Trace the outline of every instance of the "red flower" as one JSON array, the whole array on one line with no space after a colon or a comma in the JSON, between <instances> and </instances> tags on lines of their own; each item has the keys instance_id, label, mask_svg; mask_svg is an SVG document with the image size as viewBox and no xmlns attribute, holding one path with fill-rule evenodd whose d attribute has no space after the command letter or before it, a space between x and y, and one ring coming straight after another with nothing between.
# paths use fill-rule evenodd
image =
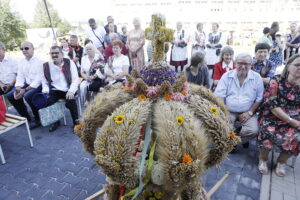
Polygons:
<instances>
[{"instance_id":1,"label":"red flower","mask_svg":"<svg viewBox=\"0 0 300 200\"><path fill-rule=\"evenodd\" d=\"M276 134L276 136L278 139L282 139L282 135L278 134Z\"/></svg>"},{"instance_id":2,"label":"red flower","mask_svg":"<svg viewBox=\"0 0 300 200\"><path fill-rule=\"evenodd\" d=\"M271 148L272 150L272 146L273 146L271 141L269 140L265 140L263 143L263 145L265 148L270 150Z\"/></svg>"},{"instance_id":3,"label":"red flower","mask_svg":"<svg viewBox=\"0 0 300 200\"><path fill-rule=\"evenodd\" d=\"M299 152L298 148L297 148L299 144L299 142L295 141L294 140L291 144L291 150L294 154L298 154Z\"/></svg>"},{"instance_id":4,"label":"red flower","mask_svg":"<svg viewBox=\"0 0 300 200\"><path fill-rule=\"evenodd\" d=\"M294 99L295 101L295 95L290 93L288 93L287 96L288 99L293 101Z\"/></svg>"},{"instance_id":5,"label":"red flower","mask_svg":"<svg viewBox=\"0 0 300 200\"><path fill-rule=\"evenodd\" d=\"M288 151L292 149L291 142L287 141L286 140L283 144L282 142L282 147L283 149Z\"/></svg>"},{"instance_id":6,"label":"red flower","mask_svg":"<svg viewBox=\"0 0 300 200\"><path fill-rule=\"evenodd\" d=\"M264 98L266 98L270 97L270 92L266 91L264 94Z\"/></svg>"},{"instance_id":7,"label":"red flower","mask_svg":"<svg viewBox=\"0 0 300 200\"><path fill-rule=\"evenodd\" d=\"M273 132L275 131L275 126L268 126L267 129L268 131Z\"/></svg>"},{"instance_id":8,"label":"red flower","mask_svg":"<svg viewBox=\"0 0 300 200\"><path fill-rule=\"evenodd\" d=\"M64 66L62 66L61 70L64 74L65 70Z\"/></svg>"}]
</instances>

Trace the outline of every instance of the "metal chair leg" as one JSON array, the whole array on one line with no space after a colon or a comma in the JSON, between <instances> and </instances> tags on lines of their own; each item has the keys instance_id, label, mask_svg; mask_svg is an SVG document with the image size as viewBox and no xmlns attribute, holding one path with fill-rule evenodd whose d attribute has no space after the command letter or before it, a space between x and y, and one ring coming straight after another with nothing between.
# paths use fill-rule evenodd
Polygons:
<instances>
[{"instance_id":1,"label":"metal chair leg","mask_svg":"<svg viewBox=\"0 0 300 200\"><path fill-rule=\"evenodd\" d=\"M3 164L5 164L6 163L3 153L1 146L1 143L0 146L0 155L2 163Z\"/></svg>"}]
</instances>

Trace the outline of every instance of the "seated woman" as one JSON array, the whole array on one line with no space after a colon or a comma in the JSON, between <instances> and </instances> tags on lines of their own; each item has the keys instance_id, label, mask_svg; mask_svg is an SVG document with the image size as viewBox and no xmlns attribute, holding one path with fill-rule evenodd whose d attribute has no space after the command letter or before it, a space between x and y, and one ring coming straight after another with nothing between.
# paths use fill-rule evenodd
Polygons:
<instances>
[{"instance_id":1,"label":"seated woman","mask_svg":"<svg viewBox=\"0 0 300 200\"><path fill-rule=\"evenodd\" d=\"M64 55L64 58L66 58L70 59L69 53L70 51L69 44L66 38L63 38L59 39L59 40L61 44L61 48Z\"/></svg>"},{"instance_id":2,"label":"seated woman","mask_svg":"<svg viewBox=\"0 0 300 200\"><path fill-rule=\"evenodd\" d=\"M112 45L112 50L114 55L109 57L108 62L105 68L105 75L109 78L110 78L109 84L113 84L118 82L122 82L126 79L125 75L127 75L129 70L129 61L128 57L122 54L121 55L121 50L123 46L123 45L122 41L118 40L116 40L111 43Z\"/></svg>"},{"instance_id":3,"label":"seated woman","mask_svg":"<svg viewBox=\"0 0 300 200\"><path fill-rule=\"evenodd\" d=\"M106 61L110 58L109 57L113 55L112 44L110 43L105 49L104 53L105 55L105 59ZM109 37L110 37L110 41L120 40L118 35L115 33L111 33ZM123 44L121 52L123 55L127 55L128 53L128 48L127 50L126 45Z\"/></svg>"},{"instance_id":4,"label":"seated woman","mask_svg":"<svg viewBox=\"0 0 300 200\"><path fill-rule=\"evenodd\" d=\"M81 75L83 79L83 80L80 85L80 92L81 102L86 102L87 92L90 91L98 92L100 87L101 87L105 86L106 82L106 78L104 74L104 68L105 64L104 59L101 53L97 50L93 44L90 43L85 46L85 50L87 54L82 58L81 69ZM98 52L98 54L95 53Z\"/></svg>"},{"instance_id":5,"label":"seated woman","mask_svg":"<svg viewBox=\"0 0 300 200\"><path fill-rule=\"evenodd\" d=\"M235 67L233 61L234 54L234 50L230 46L226 46L221 50L220 57L220 62L219 62L214 65L213 82L213 87L216 87L223 74L228 71L233 70Z\"/></svg>"},{"instance_id":6,"label":"seated woman","mask_svg":"<svg viewBox=\"0 0 300 200\"><path fill-rule=\"evenodd\" d=\"M267 160L268 162L268 152L273 149L281 153L280 154L277 160L277 164L275 172L277 176L285 176L285 165L287 161L292 155L297 156L299 153L300 120L300 55L296 54L289 59L281 75L278 75L272 78L269 83L264 94L264 102L262 105L262 112L259 120L260 128L257 140L260 150L258 170L263 174L268 174Z\"/></svg>"},{"instance_id":7,"label":"seated woman","mask_svg":"<svg viewBox=\"0 0 300 200\"><path fill-rule=\"evenodd\" d=\"M209 88L209 76L208 69L205 63L205 55L200 52L195 52L192 57L190 66L185 69L185 73L187 81L198 85L202 85L208 88Z\"/></svg>"}]
</instances>

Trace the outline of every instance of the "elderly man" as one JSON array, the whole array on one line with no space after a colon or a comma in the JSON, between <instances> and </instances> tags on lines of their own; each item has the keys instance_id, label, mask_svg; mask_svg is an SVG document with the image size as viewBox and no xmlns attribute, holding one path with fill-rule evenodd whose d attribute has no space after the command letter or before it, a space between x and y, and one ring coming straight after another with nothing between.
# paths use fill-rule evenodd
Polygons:
<instances>
[{"instance_id":1,"label":"elderly man","mask_svg":"<svg viewBox=\"0 0 300 200\"><path fill-rule=\"evenodd\" d=\"M263 80L264 85L267 85L272 77L275 75L276 67L275 63L267 59L268 55L269 55L270 47L268 44L264 43L257 43L255 47L255 58L253 59L252 66L252 70L260 74Z\"/></svg>"},{"instance_id":2,"label":"elderly man","mask_svg":"<svg viewBox=\"0 0 300 200\"><path fill-rule=\"evenodd\" d=\"M119 32L117 30L117 26L115 25L114 22L114 18L111 16L107 16L107 23L104 27L104 28L107 34L108 32L109 34L109 28L108 30L109 23L110 23L114 24L114 30L114 32Z\"/></svg>"},{"instance_id":3,"label":"elderly man","mask_svg":"<svg viewBox=\"0 0 300 200\"><path fill-rule=\"evenodd\" d=\"M7 93L13 89L16 80L17 70L17 66L18 64L16 60L9 56L5 54L5 46L1 41L0 44L0 88L0 95L6 94Z\"/></svg>"},{"instance_id":4,"label":"elderly man","mask_svg":"<svg viewBox=\"0 0 300 200\"><path fill-rule=\"evenodd\" d=\"M10 102L15 108L21 116L26 117L30 123L29 124L30 128L32 129L40 126L40 123L38 111L32 103L32 98L34 94L40 92L42 87L41 84L41 74L43 61L39 58L34 55L34 48L31 42L26 41L21 44L21 48L22 52L25 57L19 62L16 80L15 89L11 90L7 95L7 97ZM24 102L23 97L30 106L34 116L35 121L31 122L31 118L29 114L26 106Z\"/></svg>"},{"instance_id":5,"label":"elderly man","mask_svg":"<svg viewBox=\"0 0 300 200\"><path fill-rule=\"evenodd\" d=\"M262 101L264 88L262 79L259 74L251 70L251 65L252 59L250 54L243 53L238 55L235 62L236 69L225 73L219 82L215 91L215 95L223 101L227 107L230 113L229 115L231 124L235 130L235 121L239 121L242 127L239 134L241 137L243 145L246 149L249 145L248 141L256 135L258 131L258 124L257 117L254 113Z\"/></svg>"},{"instance_id":6,"label":"elderly man","mask_svg":"<svg viewBox=\"0 0 300 200\"><path fill-rule=\"evenodd\" d=\"M75 94L78 88L78 75L77 71L76 66L73 61L69 60L70 59L63 58L63 54L62 49L58 46L52 46L50 52L52 60L43 64L42 87L42 93L48 94L48 98L47 107L55 103L60 99L66 99L66 106L70 111L74 125L78 124L78 113L77 106L75 98ZM59 120L50 126L49 131L51 132L57 129L60 124Z\"/></svg>"},{"instance_id":7,"label":"elderly man","mask_svg":"<svg viewBox=\"0 0 300 200\"><path fill-rule=\"evenodd\" d=\"M104 36L106 33L105 29L101 26L98 26L96 23L95 19L92 18L88 20L88 22L90 27L87 29L86 34L87 38L91 40L97 49L102 53L104 52L105 47L104 40Z\"/></svg>"}]
</instances>

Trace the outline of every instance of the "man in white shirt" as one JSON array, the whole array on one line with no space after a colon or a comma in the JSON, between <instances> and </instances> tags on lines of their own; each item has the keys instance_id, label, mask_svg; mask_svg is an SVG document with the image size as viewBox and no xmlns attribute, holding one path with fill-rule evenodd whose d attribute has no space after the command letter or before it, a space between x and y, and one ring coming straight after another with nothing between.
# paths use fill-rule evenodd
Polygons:
<instances>
[{"instance_id":1,"label":"man in white shirt","mask_svg":"<svg viewBox=\"0 0 300 200\"><path fill-rule=\"evenodd\" d=\"M105 47L104 40L104 36L106 33L105 29L101 26L98 26L96 23L95 19L92 18L88 20L88 22L90 27L87 29L86 34L87 38L91 40L97 49L102 53L104 52Z\"/></svg>"},{"instance_id":2,"label":"man in white shirt","mask_svg":"<svg viewBox=\"0 0 300 200\"><path fill-rule=\"evenodd\" d=\"M70 60L63 57L63 52L59 46L52 46L50 52L50 54L53 61L50 61L43 64L42 88L42 92L49 95L48 98L47 106L53 105L55 103L60 99L66 99L66 106L70 111L74 125L78 124L78 113L77 106L75 98L75 94L78 88L78 75L76 66L74 62ZM57 129L60 124L59 120L50 126L49 131L51 132Z\"/></svg>"},{"instance_id":3,"label":"man in white shirt","mask_svg":"<svg viewBox=\"0 0 300 200\"><path fill-rule=\"evenodd\" d=\"M0 43L0 95L6 94L7 93L13 89L16 80L17 70L17 65L18 65L17 61L13 58L5 54L5 46L1 41Z\"/></svg>"},{"instance_id":4,"label":"man in white shirt","mask_svg":"<svg viewBox=\"0 0 300 200\"><path fill-rule=\"evenodd\" d=\"M11 90L7 95L7 97L10 102L18 112L22 116L27 118L30 123L29 124L30 128L32 129L40 126L39 116L38 111L32 103L32 99L33 95L41 91L42 86L41 85L41 73L43 61L39 58L34 55L34 48L31 42L26 41L21 44L21 48L22 52L25 57L19 62L18 69L15 86L15 89ZM24 98L31 108L35 119L35 121L31 122L31 118L29 114L26 106L23 99Z\"/></svg>"}]
</instances>

